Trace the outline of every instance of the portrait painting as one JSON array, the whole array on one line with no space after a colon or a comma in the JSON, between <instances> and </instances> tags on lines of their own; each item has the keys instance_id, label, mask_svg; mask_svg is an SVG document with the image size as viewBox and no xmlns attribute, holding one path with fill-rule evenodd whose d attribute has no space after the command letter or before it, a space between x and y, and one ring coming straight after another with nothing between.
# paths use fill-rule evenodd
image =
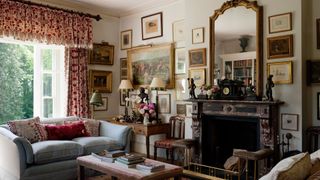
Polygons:
<instances>
[{"instance_id":1,"label":"portrait painting","mask_svg":"<svg viewBox=\"0 0 320 180\"><path fill-rule=\"evenodd\" d=\"M281 58L289 57L293 57L293 35L284 35L286 36L281 36L268 38L267 49L268 47L268 59Z\"/></svg>"},{"instance_id":2,"label":"portrait painting","mask_svg":"<svg viewBox=\"0 0 320 180\"><path fill-rule=\"evenodd\" d=\"M94 43L93 46L93 48L90 54L90 58L89 63L92 64L109 65L113 65L114 59L114 46L107 43L103 43L97 44L99 43Z\"/></svg>"},{"instance_id":3,"label":"portrait painting","mask_svg":"<svg viewBox=\"0 0 320 180\"><path fill-rule=\"evenodd\" d=\"M157 13L142 17L141 19L142 35L142 40L150 39L153 38L160 37L163 35L162 20L162 12L159 12Z\"/></svg>"}]
</instances>

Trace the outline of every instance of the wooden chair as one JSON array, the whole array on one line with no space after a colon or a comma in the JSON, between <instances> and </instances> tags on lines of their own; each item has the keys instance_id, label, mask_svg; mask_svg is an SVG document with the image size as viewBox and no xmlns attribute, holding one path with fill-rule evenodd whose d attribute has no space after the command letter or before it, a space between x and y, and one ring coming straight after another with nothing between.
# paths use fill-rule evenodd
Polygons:
<instances>
[{"instance_id":1,"label":"wooden chair","mask_svg":"<svg viewBox=\"0 0 320 180\"><path fill-rule=\"evenodd\" d=\"M171 163L173 163L174 157L173 148L172 144L177 140L182 139L184 139L185 132L185 118L181 116L172 116L169 121L170 125L170 137L166 137L166 139L161 139L154 142L154 158L156 161L157 157L157 149L159 148L166 149L166 157L168 161L168 156L170 153Z\"/></svg>"}]
</instances>

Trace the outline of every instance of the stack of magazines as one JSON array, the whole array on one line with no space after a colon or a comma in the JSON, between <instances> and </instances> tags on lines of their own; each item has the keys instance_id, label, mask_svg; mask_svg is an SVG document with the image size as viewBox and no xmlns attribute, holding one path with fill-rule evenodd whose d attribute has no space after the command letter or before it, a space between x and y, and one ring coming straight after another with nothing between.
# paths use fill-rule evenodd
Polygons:
<instances>
[{"instance_id":1,"label":"stack of magazines","mask_svg":"<svg viewBox=\"0 0 320 180\"><path fill-rule=\"evenodd\" d=\"M140 163L136 165L136 169L143 171L150 172L154 172L159 171L165 169L165 165L163 164L156 163L150 162L142 162L144 163Z\"/></svg>"},{"instance_id":2,"label":"stack of magazines","mask_svg":"<svg viewBox=\"0 0 320 180\"><path fill-rule=\"evenodd\" d=\"M102 161L110 163L113 163L117 157L119 157L125 155L125 152L123 151L117 150L119 151L107 151L105 150L99 153L92 153L91 155L101 160Z\"/></svg>"},{"instance_id":3,"label":"stack of magazines","mask_svg":"<svg viewBox=\"0 0 320 180\"><path fill-rule=\"evenodd\" d=\"M128 168L132 168L136 167L137 164L144 162L145 159L141 156L130 154L125 154L127 155L116 158L115 163L123 166Z\"/></svg>"}]
</instances>

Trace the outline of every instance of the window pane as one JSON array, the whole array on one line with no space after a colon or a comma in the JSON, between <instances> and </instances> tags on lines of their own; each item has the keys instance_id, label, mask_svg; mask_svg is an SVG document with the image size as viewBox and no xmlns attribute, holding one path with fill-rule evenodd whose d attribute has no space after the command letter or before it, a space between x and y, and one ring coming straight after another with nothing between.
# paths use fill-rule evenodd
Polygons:
<instances>
[{"instance_id":1,"label":"window pane","mask_svg":"<svg viewBox=\"0 0 320 180\"><path fill-rule=\"evenodd\" d=\"M49 99L44 99L43 104L43 117L48 118L53 116L53 99L51 98Z\"/></svg>"},{"instance_id":2,"label":"window pane","mask_svg":"<svg viewBox=\"0 0 320 180\"><path fill-rule=\"evenodd\" d=\"M41 58L42 62L43 70L52 70L52 50L50 49L42 49L41 52Z\"/></svg>"},{"instance_id":3,"label":"window pane","mask_svg":"<svg viewBox=\"0 0 320 180\"><path fill-rule=\"evenodd\" d=\"M52 95L52 74L43 74L43 96L51 97Z\"/></svg>"}]
</instances>

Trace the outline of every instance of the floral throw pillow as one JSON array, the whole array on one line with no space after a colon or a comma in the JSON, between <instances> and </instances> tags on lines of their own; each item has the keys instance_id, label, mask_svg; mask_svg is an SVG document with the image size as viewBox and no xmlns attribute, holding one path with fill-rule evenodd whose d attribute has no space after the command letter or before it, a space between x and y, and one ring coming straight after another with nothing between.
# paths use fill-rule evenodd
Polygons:
<instances>
[{"instance_id":1,"label":"floral throw pillow","mask_svg":"<svg viewBox=\"0 0 320 180\"><path fill-rule=\"evenodd\" d=\"M40 121L39 117L35 117L33 118L20 120L16 120L10 121L7 123L10 129L10 131L18 136L19 136L23 137L27 139L32 143L40 141L46 140L47 138L46 132L43 126L40 125Z\"/></svg>"},{"instance_id":2,"label":"floral throw pillow","mask_svg":"<svg viewBox=\"0 0 320 180\"><path fill-rule=\"evenodd\" d=\"M87 132L90 136L99 136L100 132L99 134L100 126L100 122L99 120L89 119L82 119L84 120L84 124Z\"/></svg>"}]
</instances>

